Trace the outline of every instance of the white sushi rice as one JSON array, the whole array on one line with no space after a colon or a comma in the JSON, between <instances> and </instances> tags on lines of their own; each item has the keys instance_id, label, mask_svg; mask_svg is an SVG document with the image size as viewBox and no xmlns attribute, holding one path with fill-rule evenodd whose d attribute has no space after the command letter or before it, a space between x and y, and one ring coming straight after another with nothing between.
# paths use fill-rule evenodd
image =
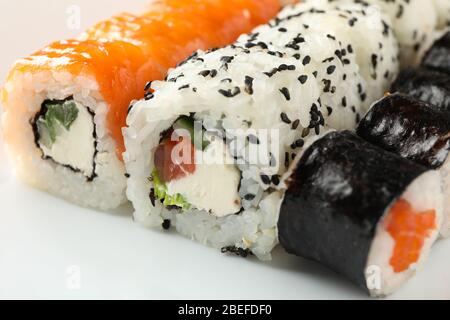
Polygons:
<instances>
[{"instance_id":1,"label":"white sushi rice","mask_svg":"<svg viewBox=\"0 0 450 320\"><path fill-rule=\"evenodd\" d=\"M419 60L417 55L421 50L423 45L429 43L429 39L432 35L438 23L438 16L433 2L434 0L338 0L304 0L305 3L317 5L322 5L324 8L330 5L338 5L352 3L358 3L367 6L371 5L376 7L391 18L392 28L400 45L400 60L402 67L419 64Z\"/></svg>"},{"instance_id":2,"label":"white sushi rice","mask_svg":"<svg viewBox=\"0 0 450 320\"><path fill-rule=\"evenodd\" d=\"M261 41L279 48L293 56L297 54L300 61L309 56L313 62L305 66L305 69L312 73L316 72L316 77L321 83L324 92L321 96L321 104L332 111L324 114L328 125L334 128L353 129L365 112L369 105L366 83L360 73L360 69L357 63L355 54L349 51L345 41L336 36L337 25L327 23L319 33L313 26L308 24L308 20L303 16L290 16L284 20L275 19L270 23L256 28L251 34L241 36L237 42L244 44L256 44ZM318 13L311 13L311 16L318 17ZM294 8L304 8L301 4ZM329 68L335 68L331 74ZM327 86L327 82L332 84Z\"/></svg>"},{"instance_id":3,"label":"white sushi rice","mask_svg":"<svg viewBox=\"0 0 450 320\"><path fill-rule=\"evenodd\" d=\"M387 209L384 217L378 226L369 254L366 271L371 271L366 273L368 288L372 296L385 296L394 292L409 279L422 269L424 264L428 257L431 248L439 235L439 231L443 222L443 201L440 176L438 172L434 171L428 171L420 176L412 182L408 188L400 198L409 202L414 209L418 214L434 208L436 215L436 227L425 240L420 255L419 260L404 271L396 273L390 263L395 244L394 240L386 229L386 224L391 207ZM379 273L374 275L374 271ZM374 276L379 278L373 278Z\"/></svg>"},{"instance_id":4,"label":"white sushi rice","mask_svg":"<svg viewBox=\"0 0 450 320\"><path fill-rule=\"evenodd\" d=\"M2 120L7 149L17 174L22 180L31 185L79 205L89 207L98 208L103 210L115 208L126 201L125 194L126 180L124 174L124 166L116 155L116 144L107 132L106 123L106 117L108 106L100 94L98 85L92 77L86 74L75 76L67 72L45 71L32 73L15 71L5 85L4 98L5 105ZM40 110L42 103L46 100L62 100L71 96L81 105L86 106L95 113L94 120L97 137L97 151L95 172L97 176L93 181L89 181L82 173L74 171L51 160L43 160L42 151L37 147L31 122Z\"/></svg>"},{"instance_id":5,"label":"white sushi rice","mask_svg":"<svg viewBox=\"0 0 450 320\"><path fill-rule=\"evenodd\" d=\"M363 105L366 111L372 102L385 94L398 74L399 68L399 49L397 40L390 26L391 22L390 18L373 6L367 6L359 3L339 4L335 6L329 6L326 11L321 10L320 1L311 1L295 6L289 6L281 12L281 16L285 18L277 24L281 27L298 24L295 20L300 18L302 23L315 32L328 34L338 39L346 51L350 51L355 53L357 63L359 67L359 72L366 82L367 97Z\"/></svg>"}]
</instances>

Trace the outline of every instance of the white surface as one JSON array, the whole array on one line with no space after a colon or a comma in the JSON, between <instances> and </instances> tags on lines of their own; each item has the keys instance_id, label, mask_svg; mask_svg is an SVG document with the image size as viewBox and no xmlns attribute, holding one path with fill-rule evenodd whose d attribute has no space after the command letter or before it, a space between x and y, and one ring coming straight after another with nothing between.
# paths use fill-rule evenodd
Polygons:
<instances>
[{"instance_id":1,"label":"white surface","mask_svg":"<svg viewBox=\"0 0 450 320\"><path fill-rule=\"evenodd\" d=\"M167 234L147 230L133 223L130 217L130 209L125 207L114 213L106 213L83 209L69 204L21 184L12 175L5 158L0 139L0 298L109 298L242 299L362 299L367 298L364 293L340 277L316 264L284 254L281 250L276 250L272 263L262 263L255 260L222 256L219 252L190 241L172 233ZM17 58L32 52L50 41L74 35L76 32L66 27L66 9L71 4L77 4L81 7L83 28L102 18L123 10L136 10L144 6L145 0L120 1L116 0L37 0L0 0L0 34L3 45L0 54L0 78L4 79L10 64ZM450 299L450 240L439 242L433 249L426 269L391 298L425 298ZM77 283L76 276L79 270L81 282Z\"/></svg>"}]
</instances>

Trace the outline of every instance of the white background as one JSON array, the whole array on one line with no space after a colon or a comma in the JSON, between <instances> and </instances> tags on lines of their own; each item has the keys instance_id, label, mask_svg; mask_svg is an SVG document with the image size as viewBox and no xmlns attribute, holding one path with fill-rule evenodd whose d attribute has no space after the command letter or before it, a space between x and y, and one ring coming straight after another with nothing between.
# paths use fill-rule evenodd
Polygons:
<instances>
[{"instance_id":1,"label":"white background","mask_svg":"<svg viewBox=\"0 0 450 320\"><path fill-rule=\"evenodd\" d=\"M131 209L126 207L114 213L98 212L77 207L23 185L13 177L1 146L0 138L0 298L76 298L104 298L241 299L366 299L365 294L334 273L316 264L286 254L280 249L275 251L273 262L265 263L254 260L222 256L217 250L206 248L172 233L161 233L147 230L133 223L130 217ZM66 9L74 3L82 9L82 30L101 19L124 10L137 11L145 6L146 0L13 0L0 0L0 38L2 42L0 53L0 80L5 79L8 69L13 61L38 49L51 41L74 36L80 31L68 29ZM391 298L427 298L450 299L450 239L436 244L424 271ZM81 278L78 284L76 276L79 272Z\"/></svg>"}]
</instances>

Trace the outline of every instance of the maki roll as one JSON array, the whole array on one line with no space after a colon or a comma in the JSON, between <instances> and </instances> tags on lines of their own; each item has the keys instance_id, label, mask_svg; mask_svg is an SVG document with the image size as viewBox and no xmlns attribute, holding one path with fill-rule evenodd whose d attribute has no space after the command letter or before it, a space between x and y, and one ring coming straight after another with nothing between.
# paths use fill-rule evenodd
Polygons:
<instances>
[{"instance_id":1,"label":"maki roll","mask_svg":"<svg viewBox=\"0 0 450 320\"><path fill-rule=\"evenodd\" d=\"M123 14L100 23L87 31L77 39L57 42L16 63L9 75L2 94L4 108L3 123L5 141L19 177L34 186L81 205L104 209L114 208L124 202L126 181L122 155L124 150L122 133L130 100L144 98L143 88L147 80L162 79L168 70L198 49L206 49L232 43L239 35L272 18L280 8L279 0L200 0L196 1L174 0L156 0L150 5L148 11L141 15Z\"/></svg>"},{"instance_id":2,"label":"maki roll","mask_svg":"<svg viewBox=\"0 0 450 320\"><path fill-rule=\"evenodd\" d=\"M354 129L360 116L364 80L360 77L354 54L348 53L345 62L335 54L344 50L339 42L323 34L302 27L303 23L299 17L297 31L275 43L265 42L265 31L279 35L290 32L271 28L263 28L227 47L206 52L200 51L168 73L167 81L153 81L148 99L134 103L127 118L127 127L124 131L126 150L124 157L129 176L127 194L135 209L135 220L149 226L167 229L173 227L181 234L207 245L243 255L253 254L262 259L270 259L271 250L277 243L277 224L281 195L277 190L280 185L280 179L309 138L318 135L329 126ZM346 96L354 105L330 104L335 100L341 102Z\"/></svg>"},{"instance_id":3,"label":"maki roll","mask_svg":"<svg viewBox=\"0 0 450 320\"><path fill-rule=\"evenodd\" d=\"M348 131L328 133L315 141L297 158L286 178L286 192L282 203L278 226L280 243L288 252L320 263L343 275L374 296L384 296L393 292L415 274L421 267L438 235L442 219L442 198L439 173L377 147Z\"/></svg>"},{"instance_id":4,"label":"maki roll","mask_svg":"<svg viewBox=\"0 0 450 320\"><path fill-rule=\"evenodd\" d=\"M450 76L437 70L430 69L423 67L418 68L408 68L402 71L391 87L391 92L399 92L423 101L430 104L430 105L438 110L446 111L450 111Z\"/></svg>"},{"instance_id":5,"label":"maki roll","mask_svg":"<svg viewBox=\"0 0 450 320\"><path fill-rule=\"evenodd\" d=\"M424 57L422 63L423 66L432 69L441 71L450 75L450 32L446 32L441 38L437 40L427 52Z\"/></svg>"},{"instance_id":6,"label":"maki roll","mask_svg":"<svg viewBox=\"0 0 450 320\"><path fill-rule=\"evenodd\" d=\"M450 147L450 113L433 108L427 104L412 97L401 94L394 94L386 97L375 104L361 122L357 130L358 135L370 142L430 169L437 169L443 176L443 189L445 197L445 220L441 232L443 236L450 236L450 159L449 155Z\"/></svg>"},{"instance_id":7,"label":"maki roll","mask_svg":"<svg viewBox=\"0 0 450 320\"><path fill-rule=\"evenodd\" d=\"M364 112L368 110L371 104L388 90L389 86L398 74L399 66L398 58L399 52L398 43L389 25L390 19L369 7L362 4L345 4L330 6L323 10L319 0L295 6L288 6L280 14L281 18L272 23L258 28L253 32L259 35L253 38L244 36L244 40L260 40L274 44L288 46L292 49L297 48L288 42L297 33L303 30L327 35L328 38L340 44L343 49L329 59L339 59L345 63L349 61L348 56L354 55L358 66L358 70L353 69L345 72L359 72L366 84L359 84L365 89L363 93L357 90L356 101L358 97L362 100ZM344 101L329 101L330 105L346 104L350 106L358 102L352 101L352 92L350 89ZM267 31L272 28L272 32Z\"/></svg>"}]
</instances>

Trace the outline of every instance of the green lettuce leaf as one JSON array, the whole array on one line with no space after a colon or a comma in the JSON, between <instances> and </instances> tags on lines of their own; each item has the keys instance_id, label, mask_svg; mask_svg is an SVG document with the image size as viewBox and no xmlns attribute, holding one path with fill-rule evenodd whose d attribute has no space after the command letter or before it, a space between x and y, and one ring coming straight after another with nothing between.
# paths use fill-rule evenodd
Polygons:
<instances>
[{"instance_id":1,"label":"green lettuce leaf","mask_svg":"<svg viewBox=\"0 0 450 320\"><path fill-rule=\"evenodd\" d=\"M52 144L55 143L61 126L67 130L69 130L74 121L77 119L79 111L74 101L64 101L63 103L49 102L45 105L47 109L47 111L43 117L39 118L37 122L38 130L41 136L41 140L47 147L51 147Z\"/></svg>"},{"instance_id":2,"label":"green lettuce leaf","mask_svg":"<svg viewBox=\"0 0 450 320\"><path fill-rule=\"evenodd\" d=\"M181 194L171 195L167 194L167 187L165 183L161 180L158 173L156 169L152 173L153 182L155 195L156 199L161 200L165 206L175 206L179 207L183 210L188 210L192 207Z\"/></svg>"}]
</instances>

